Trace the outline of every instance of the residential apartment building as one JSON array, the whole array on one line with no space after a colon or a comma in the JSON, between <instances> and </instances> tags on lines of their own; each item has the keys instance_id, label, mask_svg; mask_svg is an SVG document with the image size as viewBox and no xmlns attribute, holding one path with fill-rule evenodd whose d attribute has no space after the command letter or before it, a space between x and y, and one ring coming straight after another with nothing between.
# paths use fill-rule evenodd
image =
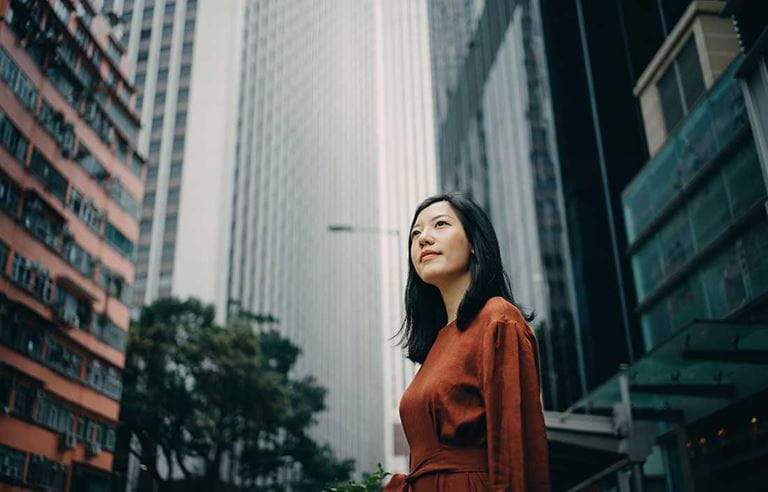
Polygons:
<instances>
[{"instance_id":1,"label":"residential apartment building","mask_svg":"<svg viewBox=\"0 0 768 492\"><path fill-rule=\"evenodd\" d=\"M110 22L91 1L35 1L15 0L0 2L0 282L0 487L4 490L106 490L109 486L122 386L121 378L130 314L130 292L134 277L133 257L137 240L144 162L136 150L140 122L134 111L135 98L124 49Z\"/></svg>"}]
</instances>

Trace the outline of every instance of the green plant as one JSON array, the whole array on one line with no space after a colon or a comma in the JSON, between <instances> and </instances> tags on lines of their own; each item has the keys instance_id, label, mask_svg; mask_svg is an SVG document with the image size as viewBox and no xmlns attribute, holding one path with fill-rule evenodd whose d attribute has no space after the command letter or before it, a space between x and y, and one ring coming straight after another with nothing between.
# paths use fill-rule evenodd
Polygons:
<instances>
[{"instance_id":1,"label":"green plant","mask_svg":"<svg viewBox=\"0 0 768 492\"><path fill-rule=\"evenodd\" d=\"M386 476L392 474L384 471L381 464L379 462L377 471L371 474L365 473L363 475L365 481L361 484L350 481L347 483L330 486L323 489L323 492L380 492L382 489L382 482Z\"/></svg>"}]
</instances>

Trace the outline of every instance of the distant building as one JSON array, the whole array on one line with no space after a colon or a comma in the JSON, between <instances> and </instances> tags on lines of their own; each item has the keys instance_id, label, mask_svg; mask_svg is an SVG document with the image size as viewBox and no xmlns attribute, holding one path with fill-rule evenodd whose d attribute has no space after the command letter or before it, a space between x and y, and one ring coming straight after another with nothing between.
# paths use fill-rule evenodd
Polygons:
<instances>
[{"instance_id":1,"label":"distant building","mask_svg":"<svg viewBox=\"0 0 768 492\"><path fill-rule=\"evenodd\" d=\"M121 374L130 315L129 306L134 275L133 259L137 240L144 162L136 150L139 125L125 51L108 18L100 14L89 1L35 1L13 0L0 3L0 250L0 488L11 490L107 490L110 482L122 385Z\"/></svg>"},{"instance_id":2,"label":"distant building","mask_svg":"<svg viewBox=\"0 0 768 492\"><path fill-rule=\"evenodd\" d=\"M132 300L134 311L158 298L173 295L182 297L193 296L216 307L218 320L223 321L226 315L229 211L235 155L237 97L238 91L242 10L242 1L190 0L115 0L103 6L125 21L126 46L138 94L137 105L143 128L139 143L140 150L147 158L146 188L143 200L136 260L136 279Z\"/></svg>"},{"instance_id":3,"label":"distant building","mask_svg":"<svg viewBox=\"0 0 768 492\"><path fill-rule=\"evenodd\" d=\"M399 414L400 399L418 367L406 359L401 348L394 346L397 339L390 340L400 328L404 311L404 292L410 254L407 248L410 222L415 208L424 198L437 192L437 182L432 91L430 71L428 9L426 0L392 0L385 2L375 2L374 14L376 34L376 76L377 92L376 107L378 162L379 222L384 229L379 231L381 253L382 335L380 344L383 349L383 396L385 460L382 465L388 472L407 472L409 451Z\"/></svg>"},{"instance_id":4,"label":"distant building","mask_svg":"<svg viewBox=\"0 0 768 492\"><path fill-rule=\"evenodd\" d=\"M542 355L544 399L547 408L564 408L586 390L587 378L580 338L576 274L568 231L549 80L540 12L537 1L508 2L504 1L433 0L429 2L431 49L440 186L443 191L464 190L487 211L498 235L504 265L510 277L516 302L527 312L536 312L534 328L538 334Z\"/></svg>"},{"instance_id":5,"label":"distant building","mask_svg":"<svg viewBox=\"0 0 768 492\"><path fill-rule=\"evenodd\" d=\"M243 52L237 122L237 142L232 203L228 296L231 307L274 317L278 322L263 325L265 329L275 328L303 349L295 370L297 376L312 375L327 389L327 411L321 413L311 435L320 442L328 442L338 458L354 458L358 472L374 471L378 462L384 463L383 347L382 324L381 237L373 230L380 221L379 172L376 111L377 98L375 2L298 0L287 2L247 2L244 17ZM350 233L333 233L331 225L343 225L355 230Z\"/></svg>"}]
</instances>

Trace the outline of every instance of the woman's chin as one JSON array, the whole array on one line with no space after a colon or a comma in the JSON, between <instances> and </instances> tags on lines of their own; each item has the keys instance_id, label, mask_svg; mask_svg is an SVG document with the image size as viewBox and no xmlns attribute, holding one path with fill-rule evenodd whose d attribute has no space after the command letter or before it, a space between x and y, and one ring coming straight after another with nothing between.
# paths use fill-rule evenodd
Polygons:
<instances>
[{"instance_id":1,"label":"woman's chin","mask_svg":"<svg viewBox=\"0 0 768 492\"><path fill-rule=\"evenodd\" d=\"M444 279L444 275L437 274L430 272L430 273L422 276L421 278L424 283L437 287L441 284Z\"/></svg>"}]
</instances>

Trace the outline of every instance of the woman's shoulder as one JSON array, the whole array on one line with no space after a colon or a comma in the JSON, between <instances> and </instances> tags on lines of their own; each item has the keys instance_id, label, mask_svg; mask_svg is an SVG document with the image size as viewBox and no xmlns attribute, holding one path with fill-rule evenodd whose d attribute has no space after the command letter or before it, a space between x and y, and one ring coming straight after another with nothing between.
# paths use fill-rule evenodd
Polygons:
<instances>
[{"instance_id":1,"label":"woman's shoulder","mask_svg":"<svg viewBox=\"0 0 768 492\"><path fill-rule=\"evenodd\" d=\"M511 323L520 323L522 320L523 325L527 324L523 315L519 308L508 300L500 296L496 296L488 299L479 312L476 319L484 324L500 322Z\"/></svg>"}]
</instances>

